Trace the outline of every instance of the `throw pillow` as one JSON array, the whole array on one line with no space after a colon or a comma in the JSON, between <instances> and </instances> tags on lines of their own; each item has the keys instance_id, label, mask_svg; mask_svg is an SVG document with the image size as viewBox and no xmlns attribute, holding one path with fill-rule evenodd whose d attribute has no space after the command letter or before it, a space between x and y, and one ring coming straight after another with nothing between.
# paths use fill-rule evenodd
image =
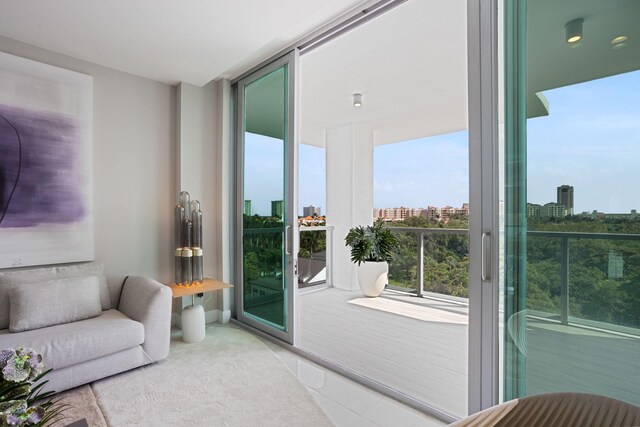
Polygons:
<instances>
[{"instance_id":1,"label":"throw pillow","mask_svg":"<svg viewBox=\"0 0 640 427\"><path fill-rule=\"evenodd\" d=\"M95 276L77 278L62 279L19 286L14 286L10 291L10 321L9 328L11 332L18 332L82 320L100 315L101 310L99 279Z\"/></svg>"},{"instance_id":2,"label":"throw pillow","mask_svg":"<svg viewBox=\"0 0 640 427\"><path fill-rule=\"evenodd\" d=\"M9 327L9 313L10 309L9 300L9 294L12 288L16 285L30 285L35 283L75 277L94 276L98 277L100 284L100 291L102 310L107 310L111 308L109 292L104 271L104 266L102 262L92 262L60 266L31 268L23 268L15 270L8 270L0 271L0 330Z\"/></svg>"}]
</instances>

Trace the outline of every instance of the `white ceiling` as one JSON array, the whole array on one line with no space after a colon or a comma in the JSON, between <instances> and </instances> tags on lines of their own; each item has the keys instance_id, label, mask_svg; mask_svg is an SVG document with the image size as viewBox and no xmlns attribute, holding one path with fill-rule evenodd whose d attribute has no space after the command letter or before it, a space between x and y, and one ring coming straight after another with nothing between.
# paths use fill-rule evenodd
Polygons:
<instances>
[{"instance_id":1,"label":"white ceiling","mask_svg":"<svg viewBox=\"0 0 640 427\"><path fill-rule=\"evenodd\" d=\"M281 50L296 40L364 2L360 0L127 0L116 1L94 0L0 0L0 35L60 53L155 80L173 84L181 81L201 86L218 77L233 77Z\"/></svg>"},{"instance_id":2,"label":"white ceiling","mask_svg":"<svg viewBox=\"0 0 640 427\"><path fill-rule=\"evenodd\" d=\"M467 101L466 0L410 0L356 29L301 57L300 119L301 125L301 143L324 146L324 128L353 122L374 132L374 143L378 145L463 130L467 128ZM352 97L355 92L363 94L363 107L354 109Z\"/></svg>"},{"instance_id":3,"label":"white ceiling","mask_svg":"<svg viewBox=\"0 0 640 427\"><path fill-rule=\"evenodd\" d=\"M374 144L379 145L459 131L467 128L467 101L466 0L410 0L376 19L301 57L300 131L302 143L324 147L324 129L342 124L351 123L373 130ZM546 102L542 91L640 69L640 0L533 0L528 2L527 34L528 118L546 114L554 107ZM579 17L584 18L584 36L581 46L572 49L565 41L565 23ZM628 47L614 51L610 42L617 35L628 35ZM353 93L363 93L363 106L355 109L351 103Z\"/></svg>"},{"instance_id":4,"label":"white ceiling","mask_svg":"<svg viewBox=\"0 0 640 427\"><path fill-rule=\"evenodd\" d=\"M218 77L234 77L347 11L368 2L364 0L148 0L112 1L89 0L0 0L0 35L75 57L156 80L172 83L181 81L201 86ZM301 57L300 116L301 143L324 146L324 129L346 123L354 123L372 130L376 145L464 130L467 126L466 0L411 0ZM533 95L545 90L640 68L640 24L640 0L537 0L528 2L528 92L540 107L530 115L545 114L547 110L543 99ZM581 47L571 49L564 40L564 23L577 17L584 17L584 39ZM611 49L610 38L620 34L629 35L629 47L618 51ZM353 93L362 93L364 106L358 110L351 105Z\"/></svg>"}]
</instances>

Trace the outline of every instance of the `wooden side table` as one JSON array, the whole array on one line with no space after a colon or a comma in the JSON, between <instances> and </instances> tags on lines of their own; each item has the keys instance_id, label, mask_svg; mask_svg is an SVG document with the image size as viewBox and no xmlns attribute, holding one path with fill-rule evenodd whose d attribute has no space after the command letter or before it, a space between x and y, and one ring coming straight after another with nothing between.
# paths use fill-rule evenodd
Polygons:
<instances>
[{"instance_id":1,"label":"wooden side table","mask_svg":"<svg viewBox=\"0 0 640 427\"><path fill-rule=\"evenodd\" d=\"M223 289L232 288L233 285L217 280L209 278L204 278L203 283L199 285L187 286L180 286L174 283L169 285L172 291L173 298L179 298L192 295L192 305L184 308L182 314L182 323L183 341L191 343L203 340L205 336L205 322L204 309L201 304L195 305L195 295L199 293L218 291Z\"/></svg>"}]
</instances>

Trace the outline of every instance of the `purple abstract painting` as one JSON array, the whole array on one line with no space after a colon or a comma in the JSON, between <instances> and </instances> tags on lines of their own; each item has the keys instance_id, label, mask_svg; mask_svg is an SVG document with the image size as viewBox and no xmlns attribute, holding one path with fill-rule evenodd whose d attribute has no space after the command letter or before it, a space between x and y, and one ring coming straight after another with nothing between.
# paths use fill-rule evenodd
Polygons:
<instances>
[{"instance_id":1,"label":"purple abstract painting","mask_svg":"<svg viewBox=\"0 0 640 427\"><path fill-rule=\"evenodd\" d=\"M66 263L93 259L92 154L92 78L86 75L0 52L0 268Z\"/></svg>"},{"instance_id":2,"label":"purple abstract painting","mask_svg":"<svg viewBox=\"0 0 640 427\"><path fill-rule=\"evenodd\" d=\"M78 173L78 135L76 121L72 118L52 113L45 113L0 105L0 177L0 227L32 227L42 224L68 224L82 220L87 213L79 186L83 179Z\"/></svg>"}]
</instances>

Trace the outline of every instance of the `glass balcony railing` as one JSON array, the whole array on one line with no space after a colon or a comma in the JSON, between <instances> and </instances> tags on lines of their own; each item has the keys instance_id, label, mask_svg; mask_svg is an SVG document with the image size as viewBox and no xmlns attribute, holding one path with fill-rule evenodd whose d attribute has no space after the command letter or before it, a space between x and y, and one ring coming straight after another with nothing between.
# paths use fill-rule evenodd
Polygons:
<instances>
[{"instance_id":1,"label":"glass balcony railing","mask_svg":"<svg viewBox=\"0 0 640 427\"><path fill-rule=\"evenodd\" d=\"M539 231L527 231L527 308L530 314L566 325L580 325L633 334L640 335L640 234ZM399 239L399 249L389 267L389 287L421 295L433 294L451 297L468 298L468 282L469 238L467 229L442 229L390 227Z\"/></svg>"},{"instance_id":2,"label":"glass balcony railing","mask_svg":"<svg viewBox=\"0 0 640 427\"><path fill-rule=\"evenodd\" d=\"M468 298L468 271L469 245L468 230L464 229L389 227L399 239L399 248L389 267L389 283L391 287L414 292L419 296L429 293L433 293L455 297Z\"/></svg>"},{"instance_id":3,"label":"glass balcony railing","mask_svg":"<svg viewBox=\"0 0 640 427\"><path fill-rule=\"evenodd\" d=\"M333 226L299 226L299 238L300 245L298 255L298 288L304 288L321 284L331 285L331 259L333 243Z\"/></svg>"},{"instance_id":4,"label":"glass balcony railing","mask_svg":"<svg viewBox=\"0 0 640 427\"><path fill-rule=\"evenodd\" d=\"M528 231L527 236L527 309L558 320L563 324L579 324L627 332L639 335L640 323L640 234Z\"/></svg>"}]
</instances>

